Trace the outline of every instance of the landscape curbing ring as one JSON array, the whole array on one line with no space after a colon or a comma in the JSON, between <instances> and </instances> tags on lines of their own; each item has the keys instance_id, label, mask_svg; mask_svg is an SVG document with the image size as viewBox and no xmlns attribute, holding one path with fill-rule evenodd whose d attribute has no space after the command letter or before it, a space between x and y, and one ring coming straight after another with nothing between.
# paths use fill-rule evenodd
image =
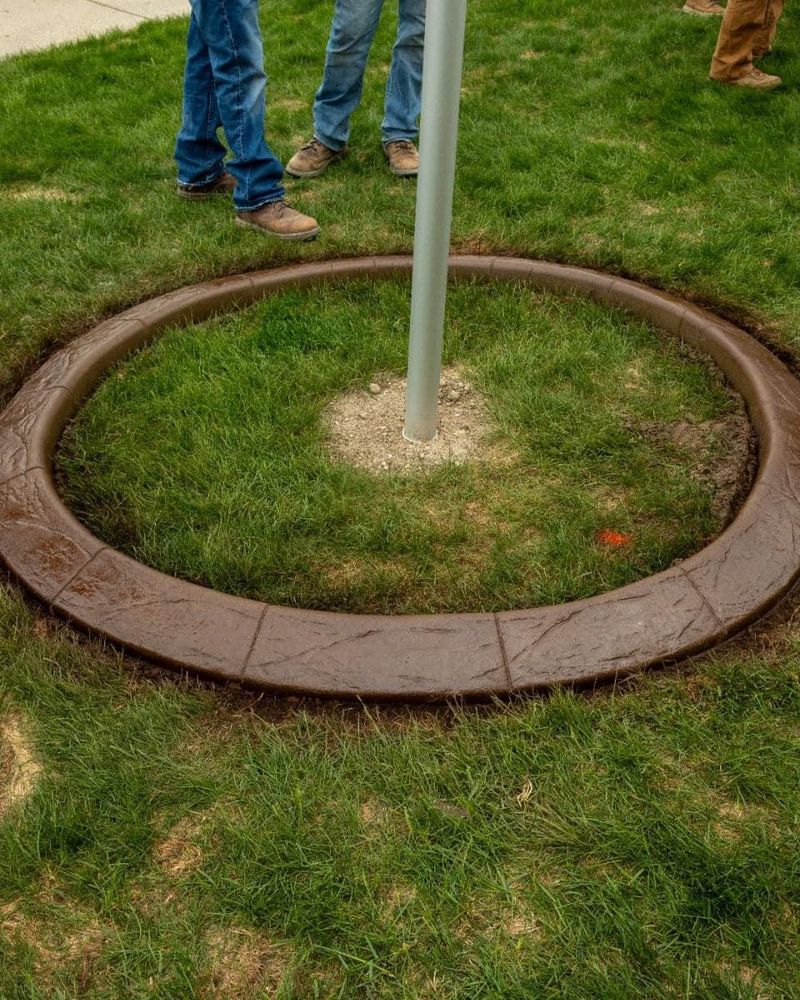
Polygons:
<instances>
[{"instance_id":1,"label":"landscape curbing ring","mask_svg":"<svg viewBox=\"0 0 800 1000\"><path fill-rule=\"evenodd\" d=\"M73 518L55 491L52 458L66 424L112 364L151 341L165 327L200 320L218 311L245 306L277 291L328 282L411 274L410 256L361 258L292 266L210 282L149 300L105 322L55 353L23 386L0 417L0 559L38 598L72 623L165 665L280 694L405 701L503 697L563 685L585 685L608 681L708 649L743 628L771 608L800 577L800 383L772 353L743 330L687 302L637 283L576 267L520 259L458 256L449 259L452 277L518 281L537 289L581 293L608 305L627 309L711 357L746 403L759 445L758 473L752 490L731 526L706 548L662 573L596 597L567 604L513 612L416 616L355 615L277 607L213 591L154 571L104 544Z\"/></svg>"}]
</instances>

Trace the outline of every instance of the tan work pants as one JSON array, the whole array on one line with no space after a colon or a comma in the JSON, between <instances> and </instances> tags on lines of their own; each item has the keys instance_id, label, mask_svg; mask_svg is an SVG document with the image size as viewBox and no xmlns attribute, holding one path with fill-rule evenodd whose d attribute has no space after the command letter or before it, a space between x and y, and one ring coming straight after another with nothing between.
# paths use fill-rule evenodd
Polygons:
<instances>
[{"instance_id":1,"label":"tan work pants","mask_svg":"<svg viewBox=\"0 0 800 1000\"><path fill-rule=\"evenodd\" d=\"M769 51L773 43L779 18L783 12L785 0L729 0L722 23L716 49L712 61L710 75L712 79L725 80L735 79L747 75L751 70L754 56L758 57Z\"/></svg>"}]
</instances>

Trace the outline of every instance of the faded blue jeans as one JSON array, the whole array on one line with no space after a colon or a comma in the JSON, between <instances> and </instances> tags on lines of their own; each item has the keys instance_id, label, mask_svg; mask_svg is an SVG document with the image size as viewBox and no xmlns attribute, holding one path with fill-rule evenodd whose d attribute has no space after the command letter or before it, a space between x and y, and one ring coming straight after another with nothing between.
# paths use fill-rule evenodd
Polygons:
<instances>
[{"instance_id":1,"label":"faded blue jeans","mask_svg":"<svg viewBox=\"0 0 800 1000\"><path fill-rule=\"evenodd\" d=\"M204 185L217 179L226 167L237 181L233 201L238 211L252 211L285 197L281 182L283 167L266 143L264 133L266 81L263 48L258 17L258 0L190 0L192 9L187 44L182 127L178 136L175 153L179 184L189 186ZM233 155L228 164L223 163L227 151L216 133L221 126Z\"/></svg>"},{"instance_id":2,"label":"faded blue jeans","mask_svg":"<svg viewBox=\"0 0 800 1000\"><path fill-rule=\"evenodd\" d=\"M384 0L335 0L334 17L327 49L323 80L316 97L313 111L315 137L333 150L340 150L347 144L350 130L350 117L360 101L369 51L379 23ZM382 137L384 144L399 139L415 139L418 133L418 119L420 113L426 0L399 0L399 23L386 90Z\"/></svg>"}]
</instances>

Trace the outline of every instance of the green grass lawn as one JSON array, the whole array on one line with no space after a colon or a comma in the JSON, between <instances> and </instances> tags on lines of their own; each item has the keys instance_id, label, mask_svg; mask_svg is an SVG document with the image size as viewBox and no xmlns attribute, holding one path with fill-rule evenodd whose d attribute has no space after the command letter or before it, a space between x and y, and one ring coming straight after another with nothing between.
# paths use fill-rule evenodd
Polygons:
<instances>
[{"instance_id":1,"label":"green grass lawn","mask_svg":"<svg viewBox=\"0 0 800 1000\"><path fill-rule=\"evenodd\" d=\"M163 571L275 604L366 612L490 611L555 603L595 594L667 567L713 537L723 524L705 468L738 460L728 452L732 400L709 371L643 323L579 298L565 301L513 286L457 285L450 296L445 364L460 365L487 400L495 427L478 462L446 466L425 475L375 475L329 458L325 404L383 374L403 375L407 352L410 283L392 282L283 294L238 314L172 333L113 373L73 425L59 463L64 493L77 513L100 537ZM670 442L670 428L695 427L690 446ZM597 540L611 530L631 541L617 548Z\"/></svg>"},{"instance_id":2,"label":"green grass lawn","mask_svg":"<svg viewBox=\"0 0 800 1000\"><path fill-rule=\"evenodd\" d=\"M404 711L283 704L174 680L53 622L8 579L0 599L0 998L311 998L633 1000L800 998L800 672L795 600L755 636L686 666L597 694L566 694L480 711ZM472 0L454 246L578 262L640 277L731 313L793 358L800 328L798 200L800 57L791 7L767 67L790 83L775 95L739 93L705 83L715 25L679 15L665 0L575 3ZM204 278L296 260L411 248L414 187L388 177L379 147L380 95L392 26L388 10L347 160L316 184L291 185L291 200L318 215L325 231L314 246L285 248L236 229L225 204L190 205L173 198L171 148L177 122L184 26L176 21L0 64L0 395L5 401L46 352L133 301ZM266 9L271 138L284 159L309 132L309 105L321 68L330 5L290 0ZM152 434L152 470L170 439Z\"/></svg>"}]
</instances>

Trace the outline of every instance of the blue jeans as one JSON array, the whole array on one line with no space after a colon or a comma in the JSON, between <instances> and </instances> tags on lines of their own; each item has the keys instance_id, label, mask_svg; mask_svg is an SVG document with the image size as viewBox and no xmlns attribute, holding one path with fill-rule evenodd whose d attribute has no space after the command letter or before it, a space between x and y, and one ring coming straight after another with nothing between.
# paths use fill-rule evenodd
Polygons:
<instances>
[{"instance_id":1,"label":"blue jeans","mask_svg":"<svg viewBox=\"0 0 800 1000\"><path fill-rule=\"evenodd\" d=\"M177 140L175 155L178 167L178 180L181 185L196 186L212 182L223 173L226 150L218 138L217 129L222 128L233 155L226 167L237 181L233 201L238 211L252 211L283 198L282 165L267 145L264 135L266 81L262 40L258 18L258 0L190 0L192 9L187 44L182 127Z\"/></svg>"},{"instance_id":2,"label":"blue jeans","mask_svg":"<svg viewBox=\"0 0 800 1000\"><path fill-rule=\"evenodd\" d=\"M350 117L360 101L369 51L379 23L384 0L335 0L334 17L326 54L326 60L322 83L316 97L313 111L315 136L328 147L337 151L346 146L350 130ZM426 0L399 0L399 25L386 90L382 135L384 144L399 139L415 139L418 133L418 119L420 113Z\"/></svg>"}]
</instances>

